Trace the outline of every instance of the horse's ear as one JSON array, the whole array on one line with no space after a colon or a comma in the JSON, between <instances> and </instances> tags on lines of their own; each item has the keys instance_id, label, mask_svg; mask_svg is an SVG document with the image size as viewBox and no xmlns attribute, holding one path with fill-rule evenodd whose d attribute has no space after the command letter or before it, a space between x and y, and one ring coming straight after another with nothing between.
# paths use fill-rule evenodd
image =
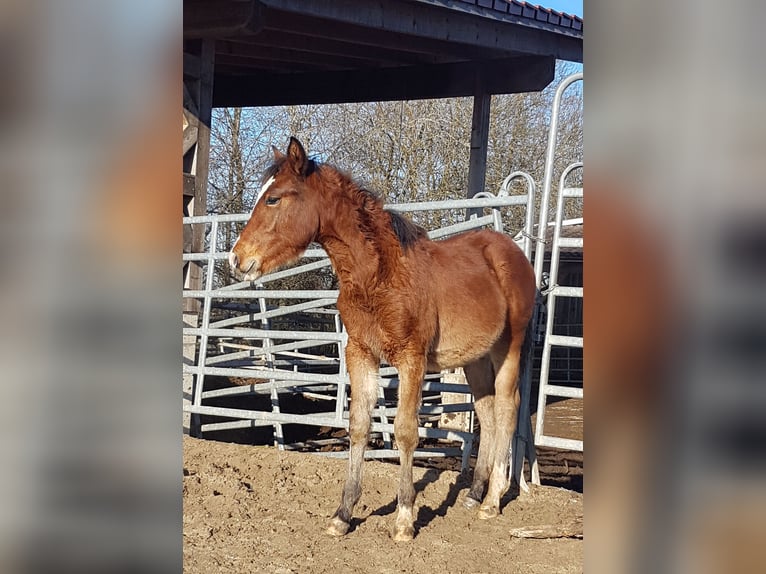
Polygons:
<instances>
[{"instance_id":1,"label":"horse's ear","mask_svg":"<svg viewBox=\"0 0 766 574\"><path fill-rule=\"evenodd\" d=\"M277 147L272 145L272 149L275 161L278 161L284 158L285 156Z\"/></svg>"},{"instance_id":2,"label":"horse's ear","mask_svg":"<svg viewBox=\"0 0 766 574\"><path fill-rule=\"evenodd\" d=\"M288 162L296 174L303 177L307 175L309 167L309 161L302 145L296 138L292 137L291 136L287 151Z\"/></svg>"}]
</instances>

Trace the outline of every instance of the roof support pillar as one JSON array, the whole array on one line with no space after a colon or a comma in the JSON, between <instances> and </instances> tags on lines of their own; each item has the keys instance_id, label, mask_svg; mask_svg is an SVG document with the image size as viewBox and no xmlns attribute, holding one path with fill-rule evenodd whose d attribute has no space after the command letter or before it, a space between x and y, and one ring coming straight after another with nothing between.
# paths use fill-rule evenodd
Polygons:
<instances>
[{"instance_id":1,"label":"roof support pillar","mask_svg":"<svg viewBox=\"0 0 766 574\"><path fill-rule=\"evenodd\" d=\"M184 104L183 116L184 132L183 157L184 182L183 191L183 215L206 215L206 207L210 136L210 127L212 116L212 107L215 49L214 39L204 39L189 42L184 51L184 68L183 72ZM190 406L197 382L193 374L183 374L182 385L184 411L183 418L183 433L200 437L200 415L187 413L186 408ZM205 224L184 226L184 251L200 253L204 250ZM201 289L203 285L203 270L199 262L189 261L184 264L183 271L184 287L193 290ZM184 299L183 322L185 327L199 327L200 302L192 299ZM183 336L183 352L184 360L191 363L195 362L197 337L193 336Z\"/></svg>"},{"instance_id":2,"label":"roof support pillar","mask_svg":"<svg viewBox=\"0 0 766 574\"><path fill-rule=\"evenodd\" d=\"M471 197L480 192L484 191L485 186L486 166L489 130L491 96L486 87L484 67L476 67L471 133L469 165L467 197ZM469 210L468 216L475 214L480 215L479 210Z\"/></svg>"}]
</instances>

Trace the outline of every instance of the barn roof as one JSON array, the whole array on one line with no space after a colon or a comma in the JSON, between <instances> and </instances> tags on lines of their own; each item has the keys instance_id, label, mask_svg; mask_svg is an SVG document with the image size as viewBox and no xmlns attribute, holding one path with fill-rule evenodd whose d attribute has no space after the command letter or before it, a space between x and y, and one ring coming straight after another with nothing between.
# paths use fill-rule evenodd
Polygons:
<instances>
[{"instance_id":1,"label":"barn roof","mask_svg":"<svg viewBox=\"0 0 766 574\"><path fill-rule=\"evenodd\" d=\"M184 40L187 45L203 38L214 39L215 67L213 82L213 106L249 106L391 100L467 96L475 94L477 76L481 76L487 93L510 93L542 90L552 79L555 59L582 62L583 19L516 0L271 0L184 0Z\"/></svg>"}]
</instances>

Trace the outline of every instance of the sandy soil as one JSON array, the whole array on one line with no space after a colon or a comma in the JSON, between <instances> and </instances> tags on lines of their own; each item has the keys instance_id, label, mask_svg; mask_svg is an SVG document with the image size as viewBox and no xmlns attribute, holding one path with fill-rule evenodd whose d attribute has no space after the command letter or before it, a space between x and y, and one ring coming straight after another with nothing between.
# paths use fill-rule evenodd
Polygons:
<instances>
[{"instance_id":1,"label":"sandy soil","mask_svg":"<svg viewBox=\"0 0 766 574\"><path fill-rule=\"evenodd\" d=\"M570 538L520 539L509 536L514 527L564 524L583 515L583 501L580 493L552 486L533 487L529 494L508 493L501 517L483 522L461 504L468 487L468 479L454 470L419 467L415 469L418 508L415 541L395 544L388 534L394 516L398 471L398 464L372 461L365 462L363 495L356 509L352 530L345 538L332 538L324 533L325 524L337 506L345 470L345 461L308 454L279 451L271 447L242 445L184 437L183 497L184 501L184 571L188 573L257 572L278 574L317 573L494 573L518 572L547 574L583 572L583 540Z\"/></svg>"}]
</instances>

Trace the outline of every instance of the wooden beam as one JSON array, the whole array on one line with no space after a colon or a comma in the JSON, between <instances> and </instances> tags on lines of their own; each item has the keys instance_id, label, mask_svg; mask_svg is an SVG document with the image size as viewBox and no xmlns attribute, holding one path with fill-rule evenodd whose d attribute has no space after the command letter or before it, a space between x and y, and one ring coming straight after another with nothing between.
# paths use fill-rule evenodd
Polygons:
<instances>
[{"instance_id":1,"label":"wooden beam","mask_svg":"<svg viewBox=\"0 0 766 574\"><path fill-rule=\"evenodd\" d=\"M489 130L491 96L486 88L486 78L484 74L484 70L478 69L474 80L475 84L471 133L467 197L472 197L477 194L484 191L485 185L486 164ZM481 209L475 215L481 215ZM469 212L469 216L474 214Z\"/></svg>"},{"instance_id":2,"label":"wooden beam","mask_svg":"<svg viewBox=\"0 0 766 574\"><path fill-rule=\"evenodd\" d=\"M183 173L183 195L186 197L194 197L196 184L195 183L195 176L188 173Z\"/></svg>"},{"instance_id":3,"label":"wooden beam","mask_svg":"<svg viewBox=\"0 0 766 574\"><path fill-rule=\"evenodd\" d=\"M255 62L262 61L271 61L290 64L296 63L329 68L354 68L367 66L377 68L387 64L390 66L413 62L412 57L403 62L392 59L380 61L380 50L371 55L365 50L354 49L350 44L344 44L342 50L335 43L335 50L325 44L323 49L323 39L318 38L298 42L293 45L283 45L268 43L251 43L219 41L216 48L216 60L221 62L221 56L238 56L244 59L251 59Z\"/></svg>"},{"instance_id":4,"label":"wooden beam","mask_svg":"<svg viewBox=\"0 0 766 574\"><path fill-rule=\"evenodd\" d=\"M248 33L258 29L262 5L254 0L183 0L183 39L197 39L236 35L240 33Z\"/></svg>"},{"instance_id":5,"label":"wooden beam","mask_svg":"<svg viewBox=\"0 0 766 574\"><path fill-rule=\"evenodd\" d=\"M366 40L363 44L358 41L351 41L344 37L329 37L317 35L316 27L307 27L310 33L302 33L294 27L294 22L291 22L291 30L278 30L266 29L253 36L240 36L230 40L237 43L254 46L263 46L278 47L315 54L335 56L342 56L352 54L356 58L368 60L379 66L402 65L431 64L450 61L446 55L426 54L404 49L405 47L390 41L382 46L372 45L369 40L369 34L359 35Z\"/></svg>"},{"instance_id":6,"label":"wooden beam","mask_svg":"<svg viewBox=\"0 0 766 574\"><path fill-rule=\"evenodd\" d=\"M183 52L183 74L185 78L198 79L198 77L200 66L199 58L196 56L187 52Z\"/></svg>"},{"instance_id":7,"label":"wooden beam","mask_svg":"<svg viewBox=\"0 0 766 574\"><path fill-rule=\"evenodd\" d=\"M197 136L195 145L191 147L193 158L189 165L190 177L184 177L184 204L190 207L193 215L204 215L206 211L210 134L210 125L212 117L212 104L215 54L215 44L213 40L206 39L197 42L195 55L199 60L198 80L192 82L193 86L188 90L192 98L197 102L198 112L196 119ZM199 289L202 285L202 271L198 262L190 262L185 267L185 285L191 289ZM191 236L192 249L196 252L201 252L204 248L204 225L192 225ZM184 312L198 312L199 302L191 299L184 299ZM187 186L193 186L192 190Z\"/></svg>"},{"instance_id":8,"label":"wooden beam","mask_svg":"<svg viewBox=\"0 0 766 574\"><path fill-rule=\"evenodd\" d=\"M363 2L353 0L258 0L263 6L297 15L307 16L361 26L371 29L442 40L452 43L537 55L552 55L556 58L582 62L582 33L557 27L546 22L533 21L510 14L493 14L492 18L473 13L461 2L451 2L446 10L444 0L415 2L404 0L388 0L384 2Z\"/></svg>"},{"instance_id":9,"label":"wooden beam","mask_svg":"<svg viewBox=\"0 0 766 574\"><path fill-rule=\"evenodd\" d=\"M198 137L198 122L196 117L192 115L189 111L183 109L183 117L184 121L182 145L182 151L183 155L186 155L193 145L197 143Z\"/></svg>"},{"instance_id":10,"label":"wooden beam","mask_svg":"<svg viewBox=\"0 0 766 574\"><path fill-rule=\"evenodd\" d=\"M453 61L507 57L509 52L498 49L462 44L443 39L421 36L381 29L375 29L359 25L320 19L306 15L268 10L263 11L263 30L259 33L288 34L298 34L309 42L315 39L340 41L350 44L350 48L364 51L371 49L389 50L394 49L425 58L433 57L448 58ZM250 36L240 36L245 39Z\"/></svg>"},{"instance_id":11,"label":"wooden beam","mask_svg":"<svg viewBox=\"0 0 766 574\"><path fill-rule=\"evenodd\" d=\"M249 59L256 63L260 61L269 61L281 64L288 68L293 64L305 64L327 68L352 68L364 65L370 65L369 58L358 58L351 52L346 55L338 56L323 54L317 54L312 52L272 46L260 46L246 45L230 42L218 42L216 57L218 61L226 61L229 56L239 57L240 61L245 62Z\"/></svg>"},{"instance_id":12,"label":"wooden beam","mask_svg":"<svg viewBox=\"0 0 766 574\"><path fill-rule=\"evenodd\" d=\"M239 76L217 76L213 102L213 107L234 107L359 102L472 96L475 91L475 75L479 69L484 75L486 92L490 94L540 91L553 80L555 62L552 57L531 56L511 59L378 69L367 69L355 71L313 72L290 74L267 73Z\"/></svg>"}]
</instances>

